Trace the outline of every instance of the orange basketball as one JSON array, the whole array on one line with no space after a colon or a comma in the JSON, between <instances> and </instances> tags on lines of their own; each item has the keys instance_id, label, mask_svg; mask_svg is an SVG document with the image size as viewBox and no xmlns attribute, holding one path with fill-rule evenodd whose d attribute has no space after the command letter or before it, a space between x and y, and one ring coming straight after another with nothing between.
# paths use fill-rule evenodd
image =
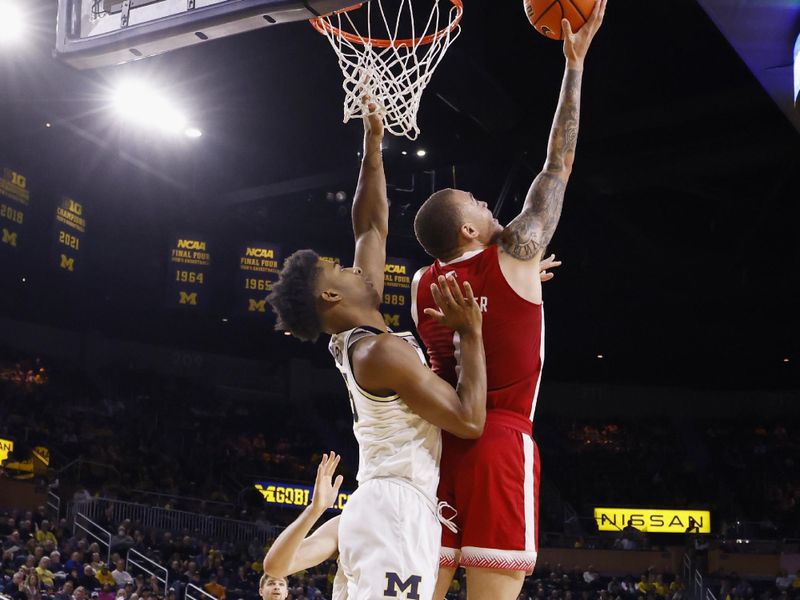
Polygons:
<instances>
[{"instance_id":1,"label":"orange basketball","mask_svg":"<svg viewBox=\"0 0 800 600\"><path fill-rule=\"evenodd\" d=\"M524 7L527 17L537 31L549 38L558 40L563 39L561 21L564 17L570 22L573 32L577 32L586 22L589 18L595 5L595 0L523 0Z\"/></svg>"}]
</instances>

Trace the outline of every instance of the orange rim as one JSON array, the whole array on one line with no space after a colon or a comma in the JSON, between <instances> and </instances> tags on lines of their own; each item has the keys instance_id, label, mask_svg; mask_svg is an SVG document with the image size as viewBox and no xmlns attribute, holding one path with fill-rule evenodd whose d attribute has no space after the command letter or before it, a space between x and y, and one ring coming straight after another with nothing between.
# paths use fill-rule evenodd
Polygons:
<instances>
[{"instance_id":1,"label":"orange rim","mask_svg":"<svg viewBox=\"0 0 800 600\"><path fill-rule=\"evenodd\" d=\"M448 35L458 26L463 15L463 0L449 0L457 9L456 17L450 25L435 33L419 38L411 38L395 40L368 37L346 32L330 23L327 19L330 15L353 11L361 7L363 2L310 20L311 25L319 32L326 35L331 34L357 44L370 45L381 48L396 47L408 47L418 45L428 45L439 39Z\"/></svg>"}]
</instances>

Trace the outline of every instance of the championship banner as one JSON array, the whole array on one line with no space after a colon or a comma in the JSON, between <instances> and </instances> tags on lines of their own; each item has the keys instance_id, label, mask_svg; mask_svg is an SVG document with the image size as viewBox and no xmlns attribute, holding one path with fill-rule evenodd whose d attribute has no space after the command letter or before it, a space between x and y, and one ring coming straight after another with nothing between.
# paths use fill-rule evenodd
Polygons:
<instances>
[{"instance_id":1,"label":"championship banner","mask_svg":"<svg viewBox=\"0 0 800 600\"><path fill-rule=\"evenodd\" d=\"M83 205L72 198L63 196L56 208L53 245L55 267L61 271L68 273L77 272L82 261L81 257L83 252L82 248L86 230L86 217Z\"/></svg>"},{"instance_id":2,"label":"championship banner","mask_svg":"<svg viewBox=\"0 0 800 600\"><path fill-rule=\"evenodd\" d=\"M11 440L0 438L0 466L8 459L9 455L13 452L14 448L14 442Z\"/></svg>"},{"instance_id":3,"label":"championship banner","mask_svg":"<svg viewBox=\"0 0 800 600\"><path fill-rule=\"evenodd\" d=\"M335 253L331 253L323 251L318 253L321 260L333 263L333 264L342 265L342 258Z\"/></svg>"},{"instance_id":4,"label":"championship banner","mask_svg":"<svg viewBox=\"0 0 800 600\"><path fill-rule=\"evenodd\" d=\"M190 234L182 234L176 236L171 244L167 286L167 304L172 307L191 308L200 308L207 304L210 291L208 276L210 270L211 258L207 241L201 236Z\"/></svg>"},{"instance_id":5,"label":"championship banner","mask_svg":"<svg viewBox=\"0 0 800 600\"><path fill-rule=\"evenodd\" d=\"M253 242L245 245L240 252L237 289L237 312L241 314L264 316L272 315L272 311L268 308L266 299L278 277L279 272L282 265L282 255L280 247L274 244L257 242Z\"/></svg>"},{"instance_id":6,"label":"championship banner","mask_svg":"<svg viewBox=\"0 0 800 600\"><path fill-rule=\"evenodd\" d=\"M3 167L0 179L0 248L16 249L21 242L21 233L24 225L26 212L30 201L30 195L25 176L9 168Z\"/></svg>"},{"instance_id":7,"label":"championship banner","mask_svg":"<svg viewBox=\"0 0 800 600\"><path fill-rule=\"evenodd\" d=\"M633 508L594 508L594 515L599 531L621 532L629 524L641 532L654 533L678 533L682 534L692 531L700 533L711 533L710 511L704 510L645 509Z\"/></svg>"},{"instance_id":8,"label":"championship banner","mask_svg":"<svg viewBox=\"0 0 800 600\"><path fill-rule=\"evenodd\" d=\"M267 504L275 506L283 506L301 509L309 505L313 494L313 486L291 483L275 481L264 481L256 483L254 487L262 496ZM327 510L335 512L341 512L346 504L352 492L340 491L332 507Z\"/></svg>"},{"instance_id":9,"label":"championship banner","mask_svg":"<svg viewBox=\"0 0 800 600\"><path fill-rule=\"evenodd\" d=\"M384 284L383 301L381 309L386 325L396 331L413 330L413 324L410 311L411 307L411 284L414 273L413 268L409 260L400 258L387 257L384 273Z\"/></svg>"}]
</instances>

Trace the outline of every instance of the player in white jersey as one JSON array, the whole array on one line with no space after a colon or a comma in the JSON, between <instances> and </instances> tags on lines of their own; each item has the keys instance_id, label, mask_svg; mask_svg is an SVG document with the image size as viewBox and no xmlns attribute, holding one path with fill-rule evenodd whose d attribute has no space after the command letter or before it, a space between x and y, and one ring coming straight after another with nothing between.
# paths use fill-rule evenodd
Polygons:
<instances>
[{"instance_id":1,"label":"player in white jersey","mask_svg":"<svg viewBox=\"0 0 800 600\"><path fill-rule=\"evenodd\" d=\"M350 498L338 526L340 569L346 578L348 600L374 600L378 598L430 599L437 571L440 529L435 497L441 448L440 427L460 437L477 438L482 432L485 421L486 381L480 310L466 281L463 295L459 283L443 279L432 285L439 310L428 309L435 319L458 332L461 341L460 374L456 389L432 373L412 335L389 332L379 308L382 300L388 229L388 205L381 153L383 125L378 116L365 119L364 157L352 211L356 253L352 269L324 261L312 250L300 250L288 258L268 300L278 317L277 327L303 340L314 340L323 332L332 335L330 348L345 379L353 408L354 431L360 446L359 488Z\"/></svg>"}]
</instances>

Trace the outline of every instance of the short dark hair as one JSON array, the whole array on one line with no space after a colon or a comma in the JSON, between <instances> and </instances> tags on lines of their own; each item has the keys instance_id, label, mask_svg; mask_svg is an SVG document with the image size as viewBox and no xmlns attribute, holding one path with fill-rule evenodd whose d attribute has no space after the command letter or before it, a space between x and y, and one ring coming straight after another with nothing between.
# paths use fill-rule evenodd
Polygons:
<instances>
[{"instance_id":1,"label":"short dark hair","mask_svg":"<svg viewBox=\"0 0 800 600\"><path fill-rule=\"evenodd\" d=\"M283 580L288 587L288 577L280 577L274 576L264 573L260 579L258 589L260 593L266 583L270 579Z\"/></svg>"},{"instance_id":2,"label":"short dark hair","mask_svg":"<svg viewBox=\"0 0 800 600\"><path fill-rule=\"evenodd\" d=\"M434 258L442 259L455 250L458 246L459 239L458 232L462 224L460 211L456 207L452 201L453 189L444 189L434 193L423 203L416 215L414 222L414 230L417 239L427 253Z\"/></svg>"},{"instance_id":3,"label":"short dark hair","mask_svg":"<svg viewBox=\"0 0 800 600\"><path fill-rule=\"evenodd\" d=\"M316 300L316 284L319 273L319 256L312 250L307 249L297 251L286 259L278 279L267 299L277 317L276 330L288 332L303 341L316 341L321 332L321 325L317 311Z\"/></svg>"}]
</instances>

